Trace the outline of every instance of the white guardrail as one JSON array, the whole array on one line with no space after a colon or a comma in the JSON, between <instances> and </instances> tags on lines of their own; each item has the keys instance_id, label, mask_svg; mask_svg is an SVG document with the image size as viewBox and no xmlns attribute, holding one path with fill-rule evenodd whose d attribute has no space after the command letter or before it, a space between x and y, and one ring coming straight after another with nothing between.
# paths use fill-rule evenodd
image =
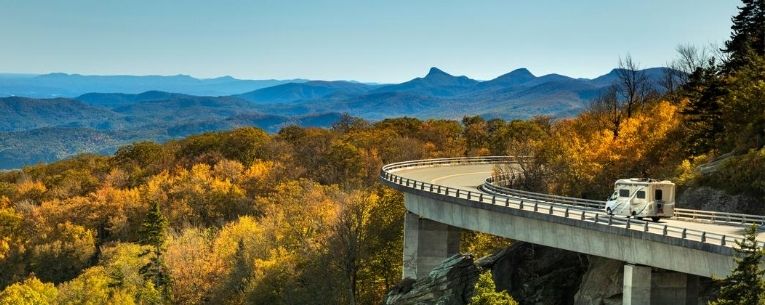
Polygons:
<instances>
[{"instance_id":1,"label":"white guardrail","mask_svg":"<svg viewBox=\"0 0 765 305\"><path fill-rule=\"evenodd\" d=\"M395 174L395 170L441 166L487 164L513 164L521 157L490 156L484 157L446 158L407 161L388 164L382 167L380 177L384 181L407 188L429 192L455 198L460 198L491 205L502 206L506 208L540 213L629 230L641 231L651 234L678 238L727 247L735 247L735 240L740 240L742 236L732 236L628 218L610 216L603 212L604 202L600 201L536 193L512 189L495 185L492 178L487 179L487 183L482 186L488 193L464 190L407 178ZM684 209L675 209L676 217L686 219L739 225L754 224L762 225L765 221L765 216L703 211ZM764 242L757 242L761 247L765 246Z\"/></svg>"}]
</instances>

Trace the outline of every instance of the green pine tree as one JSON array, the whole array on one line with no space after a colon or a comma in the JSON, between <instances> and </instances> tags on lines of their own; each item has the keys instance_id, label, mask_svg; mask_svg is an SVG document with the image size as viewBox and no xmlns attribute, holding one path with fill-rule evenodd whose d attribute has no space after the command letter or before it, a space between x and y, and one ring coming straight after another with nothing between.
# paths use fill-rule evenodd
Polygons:
<instances>
[{"instance_id":1,"label":"green pine tree","mask_svg":"<svg viewBox=\"0 0 765 305\"><path fill-rule=\"evenodd\" d=\"M513 299L508 293L507 291L496 291L496 286L490 271L486 271L481 274L474 288L474 293L470 301L469 305L518 305L518 302Z\"/></svg>"},{"instance_id":2,"label":"green pine tree","mask_svg":"<svg viewBox=\"0 0 765 305\"><path fill-rule=\"evenodd\" d=\"M718 140L724 129L721 117L723 108L723 99L727 92L727 87L723 78L719 75L717 65L711 62L708 68L699 68L690 75L688 82L683 86L685 95L689 100L688 104L683 108L682 113L685 118L684 125L688 138L686 152L689 155L696 155L703 154L718 147Z\"/></svg>"},{"instance_id":3,"label":"green pine tree","mask_svg":"<svg viewBox=\"0 0 765 305\"><path fill-rule=\"evenodd\" d=\"M170 289L170 277L164 262L163 253L168 225L168 221L161 212L159 202L154 202L148 213L139 233L141 244L149 246L151 249L142 255L151 255L148 263L141 268L140 272L143 276L145 280L149 281L161 294L164 303L169 303L171 294Z\"/></svg>"},{"instance_id":4,"label":"green pine tree","mask_svg":"<svg viewBox=\"0 0 765 305\"><path fill-rule=\"evenodd\" d=\"M764 253L763 248L759 247L756 240L757 227L753 225L745 231L744 239L741 241L736 241L737 246L736 250L738 258L736 258L737 266L733 271L730 276L722 280L720 292L716 300L709 303L712 305L759 305L764 303L763 294L765 291L762 278L764 271L759 269L759 265Z\"/></svg>"},{"instance_id":5,"label":"green pine tree","mask_svg":"<svg viewBox=\"0 0 765 305\"><path fill-rule=\"evenodd\" d=\"M148 212L139 232L140 239L140 243L146 245L161 249L163 249L166 238L166 233L168 225L168 221L161 212L159 202L154 202Z\"/></svg>"},{"instance_id":6,"label":"green pine tree","mask_svg":"<svg viewBox=\"0 0 765 305\"><path fill-rule=\"evenodd\" d=\"M748 62L750 56L754 55L765 56L765 0L742 0L743 6L739 7L739 12L736 16L732 18L733 24L731 27L731 39L725 42L725 48L722 50L727 53L729 58L724 67L725 72L733 72L737 70Z\"/></svg>"}]
</instances>

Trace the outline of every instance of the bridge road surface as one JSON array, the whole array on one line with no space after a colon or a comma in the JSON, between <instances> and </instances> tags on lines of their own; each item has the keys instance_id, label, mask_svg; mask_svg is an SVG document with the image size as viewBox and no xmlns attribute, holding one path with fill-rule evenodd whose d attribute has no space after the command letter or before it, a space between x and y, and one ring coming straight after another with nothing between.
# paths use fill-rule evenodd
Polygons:
<instances>
[{"instance_id":1,"label":"bridge road surface","mask_svg":"<svg viewBox=\"0 0 765 305\"><path fill-rule=\"evenodd\" d=\"M493 164L477 164L475 165L455 165L428 167L405 169L401 169L390 171L398 175L407 178L452 188L457 188L474 192L489 194L477 188L484 183L485 179L491 176L494 166ZM674 219L663 219L659 222L672 226L696 230L725 235L738 238L742 235L746 227L742 226L689 221ZM765 241L765 232L759 232L757 238L758 241ZM600 214L608 217L604 211Z\"/></svg>"}]
</instances>

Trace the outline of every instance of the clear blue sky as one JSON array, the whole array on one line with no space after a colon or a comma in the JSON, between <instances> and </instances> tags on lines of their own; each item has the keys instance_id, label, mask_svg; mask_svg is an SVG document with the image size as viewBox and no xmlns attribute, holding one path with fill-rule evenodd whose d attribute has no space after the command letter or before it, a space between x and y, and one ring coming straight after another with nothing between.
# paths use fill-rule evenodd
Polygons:
<instances>
[{"instance_id":1,"label":"clear blue sky","mask_svg":"<svg viewBox=\"0 0 765 305\"><path fill-rule=\"evenodd\" d=\"M674 57L674 48L681 43L703 45L723 42L730 34L730 19L740 2L731 0L608 0L586 1L557 0L523 1L407 0L267 1L225 0L213 1L191 0L0 0L0 72L163 75L186 74L205 78L226 75L251 79L274 78L349 79L374 82L398 82L425 74L430 66L436 66L450 73L480 79L490 79L519 67L526 67L536 74L558 73L578 77L592 77L609 72L620 56L629 52L644 67L662 65Z\"/></svg>"}]
</instances>

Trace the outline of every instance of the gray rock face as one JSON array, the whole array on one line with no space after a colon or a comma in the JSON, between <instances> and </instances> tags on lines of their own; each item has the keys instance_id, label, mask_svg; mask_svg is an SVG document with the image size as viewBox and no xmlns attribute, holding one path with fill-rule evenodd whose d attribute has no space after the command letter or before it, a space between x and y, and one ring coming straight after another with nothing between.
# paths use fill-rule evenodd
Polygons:
<instances>
[{"instance_id":1,"label":"gray rock face","mask_svg":"<svg viewBox=\"0 0 765 305\"><path fill-rule=\"evenodd\" d=\"M761 204L754 198L744 195L732 195L728 194L724 191L711 188L706 187L693 187L686 189L678 194L677 201L678 207L696 209L725 212L760 214L764 212Z\"/></svg>"},{"instance_id":2,"label":"gray rock face","mask_svg":"<svg viewBox=\"0 0 765 305\"><path fill-rule=\"evenodd\" d=\"M463 305L468 303L480 269L490 269L494 278L498 290L507 290L520 304L568 305L572 304L579 285L588 263L587 257L576 253L522 242L514 242L511 246L493 255L485 257L474 263L472 257L464 255L456 255L446 260L432 271L428 277L417 281L405 279L386 296L385 305L423 305L428 304Z\"/></svg>"},{"instance_id":3,"label":"gray rock face","mask_svg":"<svg viewBox=\"0 0 765 305\"><path fill-rule=\"evenodd\" d=\"M520 304L571 305L583 275L587 268L587 256L568 251L516 241L509 247L489 257L481 259L477 262L482 268L490 268L498 290L507 290Z\"/></svg>"},{"instance_id":4,"label":"gray rock face","mask_svg":"<svg viewBox=\"0 0 765 305\"><path fill-rule=\"evenodd\" d=\"M579 305L616 305L622 303L623 269L623 262L594 256L589 256L589 269L584 273L579 290L574 297L574 304Z\"/></svg>"},{"instance_id":5,"label":"gray rock face","mask_svg":"<svg viewBox=\"0 0 765 305\"><path fill-rule=\"evenodd\" d=\"M447 259L431 271L427 277L416 281L408 278L404 280L387 294L385 300L385 305L462 305L467 304L473 293L473 288L477 279L479 274L479 270L474 263L472 256L466 255L458 254Z\"/></svg>"}]
</instances>

